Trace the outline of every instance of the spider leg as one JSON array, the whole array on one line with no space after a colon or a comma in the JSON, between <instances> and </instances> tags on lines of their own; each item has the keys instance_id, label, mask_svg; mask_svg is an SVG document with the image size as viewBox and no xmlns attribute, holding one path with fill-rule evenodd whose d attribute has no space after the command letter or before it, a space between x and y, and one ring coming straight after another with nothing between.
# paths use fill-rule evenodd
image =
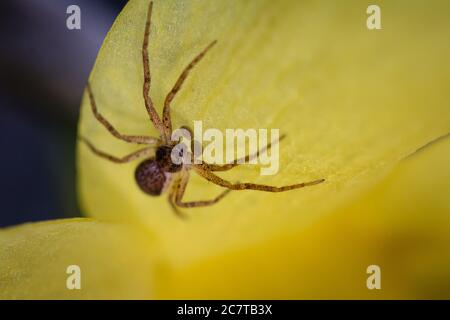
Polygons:
<instances>
[{"instance_id":1,"label":"spider leg","mask_svg":"<svg viewBox=\"0 0 450 320\"><path fill-rule=\"evenodd\" d=\"M173 88L171 90L167 95L165 99L163 111L163 122L167 138L170 139L170 135L172 131L172 126L170 112L170 105L176 94L181 89L182 85L188 76L193 67L202 59L205 55L217 42L217 40L214 40L187 65L179 77Z\"/></svg>"},{"instance_id":2,"label":"spider leg","mask_svg":"<svg viewBox=\"0 0 450 320\"><path fill-rule=\"evenodd\" d=\"M146 109L149 115L151 121L155 127L159 132L161 137L165 137L163 125L160 118L157 113L154 107L153 102L149 94L151 82L150 66L149 59L148 51L148 47L150 32L151 20L153 4L153 1L150 1L147 13L147 18L145 26L144 38L143 43L142 50L143 66L144 72L143 95Z\"/></svg>"},{"instance_id":3,"label":"spider leg","mask_svg":"<svg viewBox=\"0 0 450 320\"><path fill-rule=\"evenodd\" d=\"M181 212L177 206L174 201L174 196L176 196L172 193L169 193L168 200L169 203L172 209L177 216L183 219L187 217Z\"/></svg>"},{"instance_id":4,"label":"spider leg","mask_svg":"<svg viewBox=\"0 0 450 320\"><path fill-rule=\"evenodd\" d=\"M151 136L124 135L117 131L113 125L105 118L99 113L97 107L93 92L90 84L88 81L87 88L90 102L92 111L96 119L115 137L121 140L131 143L151 145L156 145L159 141L159 139Z\"/></svg>"},{"instance_id":5,"label":"spider leg","mask_svg":"<svg viewBox=\"0 0 450 320\"><path fill-rule=\"evenodd\" d=\"M91 151L95 154L100 157L108 160L115 163L127 163L140 158L150 155L153 151L154 147L147 147L139 150L123 157L116 157L107 153L104 152L96 148L90 141L83 137L80 137L80 140L84 142Z\"/></svg>"},{"instance_id":6,"label":"spider leg","mask_svg":"<svg viewBox=\"0 0 450 320\"><path fill-rule=\"evenodd\" d=\"M226 164L222 165L210 164L203 164L204 169L208 171L227 171L239 165L240 164L247 163L251 160L257 157L259 157L260 153L261 153L267 150L270 150L272 145L272 141L264 147L258 150L256 153L252 155L248 155L243 158L238 159L231 163ZM281 140L285 138L285 135L283 135L274 143L279 143Z\"/></svg>"},{"instance_id":7,"label":"spider leg","mask_svg":"<svg viewBox=\"0 0 450 320\"><path fill-rule=\"evenodd\" d=\"M233 190L255 190L269 192L282 192L309 186L315 185L321 183L325 181L325 179L320 179L308 182L278 187L259 184L249 183L232 183L228 181L223 179L211 172L206 170L201 166L194 165L193 167L196 172L201 176L207 180L217 185Z\"/></svg>"},{"instance_id":8,"label":"spider leg","mask_svg":"<svg viewBox=\"0 0 450 320\"><path fill-rule=\"evenodd\" d=\"M182 199L184 195L189 178L189 172L185 171L181 178L179 183L175 190L175 204L180 207L187 208L197 207L208 206L215 204L227 195L231 190L226 190L219 195L213 199L209 200L194 201L188 202L184 202Z\"/></svg>"},{"instance_id":9,"label":"spider leg","mask_svg":"<svg viewBox=\"0 0 450 320\"><path fill-rule=\"evenodd\" d=\"M186 218L186 216L180 211L175 202L175 198L180 187L181 179L180 175L172 184L168 197L168 201L172 209L177 216L181 218Z\"/></svg>"}]
</instances>

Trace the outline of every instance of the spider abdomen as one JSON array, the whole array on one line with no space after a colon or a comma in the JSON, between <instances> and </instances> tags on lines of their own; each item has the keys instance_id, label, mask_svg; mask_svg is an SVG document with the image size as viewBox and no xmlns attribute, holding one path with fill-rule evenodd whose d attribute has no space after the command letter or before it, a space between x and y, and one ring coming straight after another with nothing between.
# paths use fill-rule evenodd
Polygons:
<instances>
[{"instance_id":1,"label":"spider abdomen","mask_svg":"<svg viewBox=\"0 0 450 320\"><path fill-rule=\"evenodd\" d=\"M167 178L165 173L163 169L159 163L154 159L147 159L139 164L135 171L135 179L138 185L142 191L148 194L153 196L157 196L161 194L165 186Z\"/></svg>"}]
</instances>

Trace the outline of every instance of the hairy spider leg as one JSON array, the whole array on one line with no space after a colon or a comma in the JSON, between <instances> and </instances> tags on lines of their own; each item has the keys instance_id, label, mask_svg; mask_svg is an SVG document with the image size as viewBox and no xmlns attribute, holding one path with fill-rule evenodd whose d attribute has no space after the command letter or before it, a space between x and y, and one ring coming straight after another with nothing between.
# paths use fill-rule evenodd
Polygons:
<instances>
[{"instance_id":1,"label":"hairy spider leg","mask_svg":"<svg viewBox=\"0 0 450 320\"><path fill-rule=\"evenodd\" d=\"M144 73L143 94L145 105L147 111L151 121L155 127L159 132L161 138L166 142L170 139L170 135L169 137L165 134L163 124L161 120L154 107L153 102L149 94L151 82L151 78L148 48L150 32L151 20L153 4L154 2L150 1L147 13L147 18L145 26L144 38L143 42L142 51L143 67Z\"/></svg>"},{"instance_id":2,"label":"hairy spider leg","mask_svg":"<svg viewBox=\"0 0 450 320\"><path fill-rule=\"evenodd\" d=\"M216 197L212 199L208 200L202 200L186 202L182 200L189 180L189 171L185 170L181 174L179 179L173 190L174 196L175 204L180 207L187 208L199 207L208 206L215 204L226 196L231 190L228 189L224 191Z\"/></svg>"},{"instance_id":3,"label":"hairy spider leg","mask_svg":"<svg viewBox=\"0 0 450 320\"><path fill-rule=\"evenodd\" d=\"M154 148L152 146L141 149L122 157L117 157L109 154L98 149L87 139L83 137L80 137L80 140L84 142L93 153L100 157L115 163L126 163L148 156L153 152Z\"/></svg>"},{"instance_id":4,"label":"hairy spider leg","mask_svg":"<svg viewBox=\"0 0 450 320\"><path fill-rule=\"evenodd\" d=\"M272 141L264 147L260 149L254 154L245 156L245 157L234 160L234 162L222 165L210 164L204 163L202 168L208 171L227 171L241 164L246 163L255 158L259 157L260 153L261 153L267 150L270 150L272 145ZM282 135L278 140L273 142L278 143L285 138L285 135Z\"/></svg>"},{"instance_id":5,"label":"hairy spider leg","mask_svg":"<svg viewBox=\"0 0 450 320\"><path fill-rule=\"evenodd\" d=\"M151 145L155 145L159 143L160 140L157 138L149 136L135 135L126 135L122 134L100 113L98 111L96 103L92 89L90 84L88 81L87 87L91 108L92 111L96 119L115 137L121 140L131 143Z\"/></svg>"},{"instance_id":6,"label":"hairy spider leg","mask_svg":"<svg viewBox=\"0 0 450 320\"><path fill-rule=\"evenodd\" d=\"M233 190L255 190L269 192L282 192L314 185L321 183L325 181L325 179L320 179L308 182L284 186L279 187L259 184L249 183L233 183L221 178L210 171L205 170L201 165L194 165L193 167L196 172L201 176L207 180L217 185Z\"/></svg>"},{"instance_id":7,"label":"hairy spider leg","mask_svg":"<svg viewBox=\"0 0 450 320\"><path fill-rule=\"evenodd\" d=\"M194 67L206 54L217 42L217 40L214 40L202 51L188 64L180 75L174 86L171 90L167 95L165 99L163 111L163 122L167 139L169 140L172 132L172 127L170 111L170 106L172 101L177 93L181 88L184 82L188 76L190 72Z\"/></svg>"}]
</instances>

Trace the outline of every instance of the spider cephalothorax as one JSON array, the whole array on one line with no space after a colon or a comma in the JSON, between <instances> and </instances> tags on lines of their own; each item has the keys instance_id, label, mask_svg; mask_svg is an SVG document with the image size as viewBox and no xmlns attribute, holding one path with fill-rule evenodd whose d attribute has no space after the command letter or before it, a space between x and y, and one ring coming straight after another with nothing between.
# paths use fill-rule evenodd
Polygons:
<instances>
[{"instance_id":1,"label":"spider cephalothorax","mask_svg":"<svg viewBox=\"0 0 450 320\"><path fill-rule=\"evenodd\" d=\"M150 86L150 70L148 54L148 42L149 38L153 3L150 1L147 14L142 51L144 74L143 94L145 106L151 122L159 132L159 138L147 136L127 135L122 134L115 129L113 125L98 112L92 89L88 82L87 88L88 94L94 116L116 138L131 143L146 145L146 147L121 158L113 156L96 148L87 138L80 138L94 154L116 163L127 163L137 159L146 159L137 166L135 173L135 179L140 189L147 194L157 196L167 191L169 201L175 212L179 214L177 207L187 208L211 205L216 203L220 200L231 190L256 190L270 192L281 192L318 184L324 181L324 179L278 187L249 183L233 183L218 176L213 172L230 170L241 163L247 162L251 158L258 155L262 150L271 148L270 143L254 155L248 155L242 159L238 159L233 162L222 165L209 164L205 163L195 164L179 161L187 156L193 158L193 154L183 154L185 149L174 149L176 145L170 139L172 135L172 126L170 114L170 107L171 103L192 69L216 43L216 40L211 43L187 65L179 77L171 91L167 94L164 104L162 118L160 118L154 107L152 100L149 94ZM186 202L182 200L189 178L189 174L192 169L202 177L211 182L227 189L214 199L209 200ZM178 160L173 162L172 155Z\"/></svg>"},{"instance_id":2,"label":"spider cephalothorax","mask_svg":"<svg viewBox=\"0 0 450 320\"><path fill-rule=\"evenodd\" d=\"M182 164L179 162L175 163L172 159L172 153L174 150L174 148L170 146L161 146L157 148L155 155L156 155L156 160L161 167L166 171L172 173L179 172L182 168ZM183 155L182 150L178 150L176 156L181 160Z\"/></svg>"}]
</instances>

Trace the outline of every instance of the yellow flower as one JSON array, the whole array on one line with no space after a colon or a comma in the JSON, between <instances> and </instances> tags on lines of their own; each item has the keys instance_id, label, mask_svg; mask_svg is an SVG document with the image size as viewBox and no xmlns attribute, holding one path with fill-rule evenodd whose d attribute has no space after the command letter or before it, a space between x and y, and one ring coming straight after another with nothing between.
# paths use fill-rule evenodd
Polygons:
<instances>
[{"instance_id":1,"label":"yellow flower","mask_svg":"<svg viewBox=\"0 0 450 320\"><path fill-rule=\"evenodd\" d=\"M150 48L152 79L151 95L160 112L165 97L183 68L202 48L216 38L219 43L195 69L174 102L172 116L176 128L202 119L206 128L278 128L288 136L280 146L280 172L275 176L259 176L259 167L243 165L224 175L227 179L281 185L326 177L326 184L280 194L247 191L233 192L219 204L201 209L184 209L190 218L184 222L174 215L164 197L152 198L139 191L133 177L136 164L116 165L96 157L83 144L78 147L79 195L84 211L92 218L40 223L0 231L0 298L448 298L450 281L450 201L447 195L450 186L449 139L442 139L409 157L419 147L450 131L449 95L448 90L450 45L444 40L450 33L450 4L446 1L433 1L433 5L417 1L381 2L383 30L367 30L366 25L366 4L353 0L336 3L300 1L184 1L155 1ZM142 95L143 74L141 52L147 1L130 1L113 26L102 47L90 79L99 109L123 134L156 134L145 111ZM101 149L120 156L129 153L136 148L112 137L94 118L86 94L82 105L79 131ZM199 178L191 178L187 199L209 198L220 192L219 188ZM72 264L81 266L82 290L66 289L66 267ZM377 264L381 269L381 290L368 290L366 268Z\"/></svg>"}]
</instances>

